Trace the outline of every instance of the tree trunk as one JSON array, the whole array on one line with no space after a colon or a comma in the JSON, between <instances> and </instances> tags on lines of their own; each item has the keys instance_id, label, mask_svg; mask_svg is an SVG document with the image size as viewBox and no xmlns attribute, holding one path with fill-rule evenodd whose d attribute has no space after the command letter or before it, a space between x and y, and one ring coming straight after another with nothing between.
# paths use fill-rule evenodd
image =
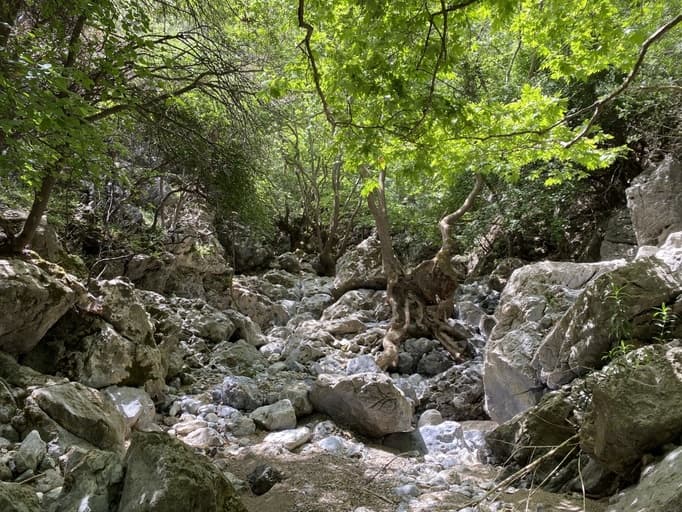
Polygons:
<instances>
[{"instance_id":1,"label":"tree trunk","mask_svg":"<svg viewBox=\"0 0 682 512\"><path fill-rule=\"evenodd\" d=\"M21 231L11 242L11 252L17 254L24 250L32 241L36 231L47 208L48 203L57 180L59 161L55 166L48 171L43 178L40 189L35 193L33 202L27 219Z\"/></svg>"},{"instance_id":2,"label":"tree trunk","mask_svg":"<svg viewBox=\"0 0 682 512\"><path fill-rule=\"evenodd\" d=\"M397 365L399 344L409 336L434 336L457 361L469 354L469 347L466 339L468 334L449 321L454 309L453 295L466 273L464 262L456 260L457 250L453 236L454 225L464 214L473 208L475 200L484 185L482 176L476 175L475 183L467 198L458 210L444 217L439 223L442 245L435 257L424 261L408 272L404 271L394 253L384 195L384 177L382 172L379 186L368 197L369 208L374 218L380 240L385 273L387 278L387 296L392 309L391 322L382 342L384 350L377 359L377 364L383 369Z\"/></svg>"},{"instance_id":3,"label":"tree trunk","mask_svg":"<svg viewBox=\"0 0 682 512\"><path fill-rule=\"evenodd\" d=\"M409 306L403 284L405 277L404 271L394 251L385 197L385 175L382 170L379 179L379 184L368 196L368 206L374 219L380 243L384 273L387 279L387 296L392 312L391 322L382 342L383 351L377 359L377 363L383 370L397 363L399 345L407 337L407 333L410 323L410 315Z\"/></svg>"}]
</instances>

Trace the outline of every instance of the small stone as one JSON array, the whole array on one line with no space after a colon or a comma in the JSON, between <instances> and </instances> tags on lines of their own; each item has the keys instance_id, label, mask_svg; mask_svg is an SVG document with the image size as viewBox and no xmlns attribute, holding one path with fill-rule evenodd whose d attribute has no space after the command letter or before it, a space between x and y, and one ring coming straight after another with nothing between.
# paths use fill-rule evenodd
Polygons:
<instances>
[{"instance_id":1,"label":"small stone","mask_svg":"<svg viewBox=\"0 0 682 512\"><path fill-rule=\"evenodd\" d=\"M33 429L22 442L15 455L15 469L16 473L22 473L28 470L34 472L42 461L47 452L47 445L41 438L39 433Z\"/></svg>"},{"instance_id":2,"label":"small stone","mask_svg":"<svg viewBox=\"0 0 682 512\"><path fill-rule=\"evenodd\" d=\"M414 484L406 484L401 486L394 488L394 493L399 496L410 497L418 497L421 493L418 487Z\"/></svg>"},{"instance_id":3,"label":"small stone","mask_svg":"<svg viewBox=\"0 0 682 512\"><path fill-rule=\"evenodd\" d=\"M307 427L301 427L297 429L286 430L269 434L265 437L264 442L281 445L289 450L293 450L301 446L310 440L312 436L311 430Z\"/></svg>"},{"instance_id":4,"label":"small stone","mask_svg":"<svg viewBox=\"0 0 682 512\"><path fill-rule=\"evenodd\" d=\"M259 496L264 494L270 490L276 483L282 481L283 477L282 473L273 467L271 466L262 464L258 466L249 474L247 478L251 489L254 494Z\"/></svg>"},{"instance_id":5,"label":"small stone","mask_svg":"<svg viewBox=\"0 0 682 512\"><path fill-rule=\"evenodd\" d=\"M437 425L443 422L443 418L441 414L438 410L434 409L426 409L421 415L418 421L418 427L422 427L428 425Z\"/></svg>"},{"instance_id":6,"label":"small stone","mask_svg":"<svg viewBox=\"0 0 682 512\"><path fill-rule=\"evenodd\" d=\"M207 448L221 446L225 443L219 432L209 427L204 427L193 431L181 439L184 443L194 448Z\"/></svg>"},{"instance_id":7,"label":"small stone","mask_svg":"<svg viewBox=\"0 0 682 512\"><path fill-rule=\"evenodd\" d=\"M253 421L260 427L270 431L277 430L282 430L296 427L296 413L290 400L284 399L267 406L260 407L253 411L250 416Z\"/></svg>"}]
</instances>

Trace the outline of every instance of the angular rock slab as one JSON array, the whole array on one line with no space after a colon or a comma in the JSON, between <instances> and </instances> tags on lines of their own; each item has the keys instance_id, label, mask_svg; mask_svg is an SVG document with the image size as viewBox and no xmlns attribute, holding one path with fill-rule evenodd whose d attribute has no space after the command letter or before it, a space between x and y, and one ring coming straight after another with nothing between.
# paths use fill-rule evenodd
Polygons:
<instances>
[{"instance_id":1,"label":"angular rock slab","mask_svg":"<svg viewBox=\"0 0 682 512\"><path fill-rule=\"evenodd\" d=\"M38 423L35 428L40 432L43 439L50 439L59 432L53 431L54 423L62 429L100 449L118 452L122 450L127 428L123 417L112 403L99 392L78 383L66 383L34 390L27 399L25 411L28 417Z\"/></svg>"},{"instance_id":2,"label":"angular rock slab","mask_svg":"<svg viewBox=\"0 0 682 512\"><path fill-rule=\"evenodd\" d=\"M644 340L653 338L656 333L653 323L653 308L672 301L682 292L682 276L671 272L670 267L659 259L654 257L640 259L598 277L583 290L576 301L546 337L536 353L532 363L539 372L541 381L551 389L555 389L592 369L599 368L603 365L602 357L608 352L614 342L613 325L614 318L619 318L631 324L633 337ZM611 297L614 289L621 289L622 298L617 301Z\"/></svg>"},{"instance_id":3,"label":"angular rock slab","mask_svg":"<svg viewBox=\"0 0 682 512\"><path fill-rule=\"evenodd\" d=\"M42 338L49 329L53 325L76 303L82 290L75 289L75 279L61 278L30 263L19 259L0 259L0 332L0 350L16 354L30 351Z\"/></svg>"},{"instance_id":4,"label":"angular rock slab","mask_svg":"<svg viewBox=\"0 0 682 512\"><path fill-rule=\"evenodd\" d=\"M625 490L619 496L615 504L608 508L607 512L675 511L682 510L682 485L680 485L680 476L682 472L682 446L672 451L662 460L655 465L652 470L644 475L638 484Z\"/></svg>"},{"instance_id":5,"label":"angular rock slab","mask_svg":"<svg viewBox=\"0 0 682 512\"><path fill-rule=\"evenodd\" d=\"M125 460L126 470L118 512L246 512L233 487L220 471L206 458L197 454L189 447L163 433L149 433L135 432Z\"/></svg>"},{"instance_id":6,"label":"angular rock slab","mask_svg":"<svg viewBox=\"0 0 682 512\"><path fill-rule=\"evenodd\" d=\"M609 469L620 474L626 474L636 465L644 454L655 448L672 441L682 434L682 409L679 404L682 393L682 347L677 341L666 345L648 346L630 353L623 358L613 362L601 372L604 376L593 386L592 399L580 431L581 448Z\"/></svg>"},{"instance_id":7,"label":"angular rock slab","mask_svg":"<svg viewBox=\"0 0 682 512\"><path fill-rule=\"evenodd\" d=\"M664 241L669 233L682 230L682 209L680 205L680 198L682 194L682 162L666 158L658 167L648 169L634 179L630 187L626 189L627 203L631 213L632 222L639 245L659 245Z\"/></svg>"},{"instance_id":8,"label":"angular rock slab","mask_svg":"<svg viewBox=\"0 0 682 512\"><path fill-rule=\"evenodd\" d=\"M536 367L531 363L545 336L575 301L581 289L601 274L625 264L624 259L611 262L581 264L565 262L541 262L519 268L513 272L502 294L495 316L497 322L486 345L483 379L487 412L494 421L503 422L538 403L542 393Z\"/></svg>"},{"instance_id":9,"label":"angular rock slab","mask_svg":"<svg viewBox=\"0 0 682 512\"><path fill-rule=\"evenodd\" d=\"M90 512L108 512L111 508L118 491L118 485L123 479L123 462L121 456L112 452L96 450L84 450L80 448L74 447L63 457L64 463L64 485L61 492L56 501L56 510L83 510L80 508L84 502Z\"/></svg>"},{"instance_id":10,"label":"angular rock slab","mask_svg":"<svg viewBox=\"0 0 682 512\"><path fill-rule=\"evenodd\" d=\"M412 431L413 404L387 375L372 373L362 373L348 376L325 374L319 375L311 390L310 399L316 410L327 414L335 421L370 437L381 437L391 433Z\"/></svg>"}]
</instances>

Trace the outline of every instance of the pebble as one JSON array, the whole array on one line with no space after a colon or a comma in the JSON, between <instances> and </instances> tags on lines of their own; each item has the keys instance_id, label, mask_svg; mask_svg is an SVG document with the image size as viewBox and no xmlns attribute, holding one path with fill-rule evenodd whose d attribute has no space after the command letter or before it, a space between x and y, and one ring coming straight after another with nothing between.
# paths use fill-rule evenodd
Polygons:
<instances>
[{"instance_id":1,"label":"pebble","mask_svg":"<svg viewBox=\"0 0 682 512\"><path fill-rule=\"evenodd\" d=\"M406 496L415 497L420 496L421 492L418 487L414 484L406 484L395 488L394 487L393 491L396 495L401 496Z\"/></svg>"}]
</instances>

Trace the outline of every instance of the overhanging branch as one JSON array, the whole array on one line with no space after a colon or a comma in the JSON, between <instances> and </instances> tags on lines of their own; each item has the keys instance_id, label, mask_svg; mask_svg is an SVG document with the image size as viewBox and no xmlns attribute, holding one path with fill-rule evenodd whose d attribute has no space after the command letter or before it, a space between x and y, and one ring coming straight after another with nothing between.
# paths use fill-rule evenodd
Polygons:
<instances>
[{"instance_id":1,"label":"overhanging branch","mask_svg":"<svg viewBox=\"0 0 682 512\"><path fill-rule=\"evenodd\" d=\"M562 145L565 148L569 148L575 144L586 135L593 125L603 109L603 107L621 94L629 87L640 70L650 46L663 37L665 34L682 21L682 13L657 29L641 46L637 60L630 72L619 87L618 87L606 96L596 101L591 105L580 111L583 112L594 109L593 114L581 131L570 141Z\"/></svg>"},{"instance_id":2,"label":"overhanging branch","mask_svg":"<svg viewBox=\"0 0 682 512\"><path fill-rule=\"evenodd\" d=\"M315 88L319 98L322 103L323 109L327 120L333 128L337 125L321 85L321 79L318 66L310 45L311 39L314 29L312 25L305 20L305 0L299 0L297 14L299 27L306 30L306 35L299 45L306 56L311 67Z\"/></svg>"}]
</instances>

